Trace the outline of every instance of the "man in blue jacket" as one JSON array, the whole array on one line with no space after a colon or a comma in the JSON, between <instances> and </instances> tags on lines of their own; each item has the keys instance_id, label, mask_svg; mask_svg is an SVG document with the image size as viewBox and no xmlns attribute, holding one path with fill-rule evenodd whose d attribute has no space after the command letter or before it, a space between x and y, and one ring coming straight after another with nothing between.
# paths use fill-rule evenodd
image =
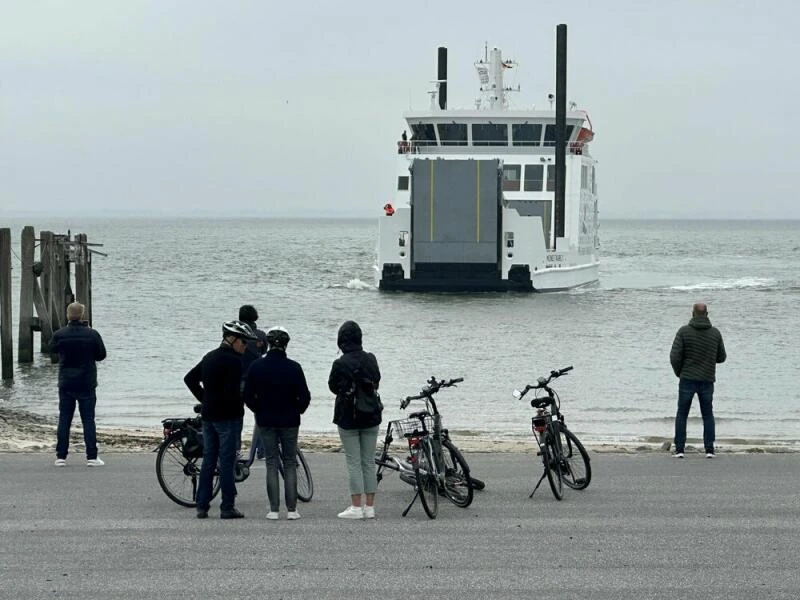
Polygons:
<instances>
[{"instance_id":1,"label":"man in blue jacket","mask_svg":"<svg viewBox=\"0 0 800 600\"><path fill-rule=\"evenodd\" d=\"M83 304L73 302L67 306L68 324L55 332L52 338L50 347L53 354L58 354L59 362L59 415L55 466L65 468L70 438L70 429L77 403L82 423L87 461L87 466L94 467L103 466L104 462L98 456L95 419L97 377L96 362L106 359L106 350L100 334L89 326L87 321L83 320L85 309Z\"/></svg>"}]
</instances>

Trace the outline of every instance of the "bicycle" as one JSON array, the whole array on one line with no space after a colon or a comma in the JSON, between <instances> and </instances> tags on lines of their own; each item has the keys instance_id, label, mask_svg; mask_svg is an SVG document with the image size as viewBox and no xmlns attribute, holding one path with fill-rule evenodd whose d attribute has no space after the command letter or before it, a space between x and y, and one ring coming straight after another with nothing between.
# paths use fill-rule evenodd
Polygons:
<instances>
[{"instance_id":1,"label":"bicycle","mask_svg":"<svg viewBox=\"0 0 800 600\"><path fill-rule=\"evenodd\" d=\"M438 510L438 497L441 493L457 506L464 508L472 503L474 489L483 489L486 485L482 481L471 477L468 464L451 440L447 429L442 428L441 416L433 396L443 387L450 387L462 382L463 378L438 381L432 376L419 395L406 397L399 406L404 411L413 400L425 400L425 410L411 413L408 418L388 422L386 434L382 447L376 452L377 478L379 483L382 479L384 469L399 471L400 480L415 486L415 496L401 515L406 516L418 496L426 513L431 520L436 517ZM389 455L389 448L394 439L393 433L408 440L408 461Z\"/></svg>"},{"instance_id":2,"label":"bicycle","mask_svg":"<svg viewBox=\"0 0 800 600\"><path fill-rule=\"evenodd\" d=\"M527 385L522 391L514 389L513 396L521 400L530 389L543 389L546 395L533 398L530 402L531 406L537 410L532 420L532 433L539 449L537 455L542 457L544 472L528 498L532 498L545 476L557 501L563 498L562 483L568 487L577 490L585 489L591 481L591 469L589 456L581 442L566 426L563 415L560 411L560 399L557 393L549 387L550 381L564 375L574 368L570 366L562 369L551 371L548 377L539 377L536 385Z\"/></svg>"},{"instance_id":3,"label":"bicycle","mask_svg":"<svg viewBox=\"0 0 800 600\"><path fill-rule=\"evenodd\" d=\"M158 453L156 459L156 474L160 487L171 500L182 506L195 508L199 476L203 458L202 435L202 419L199 413L197 417L183 418L171 418L162 420L163 430L163 439L153 451ZM309 502L313 495L313 482L310 470L303 454L298 447L297 452L297 484L298 498L304 502ZM256 452L259 441L257 430L254 429L249 452L246 458L238 458L235 469L235 483L243 482L249 477L250 468L255 460ZM212 483L212 499L220 492L219 469L215 467ZM283 476L283 458L281 454L279 462L279 472ZM201 404L194 407L196 413L200 412Z\"/></svg>"}]
</instances>

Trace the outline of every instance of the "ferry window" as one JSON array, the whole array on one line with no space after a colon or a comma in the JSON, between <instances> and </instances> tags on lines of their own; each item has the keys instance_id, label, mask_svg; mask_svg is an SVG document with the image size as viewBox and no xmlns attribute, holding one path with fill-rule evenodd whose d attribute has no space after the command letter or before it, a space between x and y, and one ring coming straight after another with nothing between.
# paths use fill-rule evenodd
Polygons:
<instances>
[{"instance_id":1,"label":"ferry window","mask_svg":"<svg viewBox=\"0 0 800 600\"><path fill-rule=\"evenodd\" d=\"M435 130L433 124L427 123L417 123L411 124L412 132L412 144L418 146L428 146L437 144Z\"/></svg>"},{"instance_id":2,"label":"ferry window","mask_svg":"<svg viewBox=\"0 0 800 600\"><path fill-rule=\"evenodd\" d=\"M548 165L547 174L547 184L546 191L555 191L556 166L553 164Z\"/></svg>"},{"instance_id":3,"label":"ferry window","mask_svg":"<svg viewBox=\"0 0 800 600\"><path fill-rule=\"evenodd\" d=\"M591 189L593 194L597 193L595 166L592 166L591 171L592 171L591 180Z\"/></svg>"},{"instance_id":4,"label":"ferry window","mask_svg":"<svg viewBox=\"0 0 800 600\"><path fill-rule=\"evenodd\" d=\"M554 147L556 143L556 128L554 124L549 124L545 126L544 146ZM569 140L574 130L574 126L567 125L565 129L565 141Z\"/></svg>"},{"instance_id":5,"label":"ferry window","mask_svg":"<svg viewBox=\"0 0 800 600\"><path fill-rule=\"evenodd\" d=\"M588 167L582 165L581 170L581 189L588 189Z\"/></svg>"},{"instance_id":6,"label":"ferry window","mask_svg":"<svg viewBox=\"0 0 800 600\"><path fill-rule=\"evenodd\" d=\"M544 165L525 165L525 170L524 191L542 191L543 187L544 169Z\"/></svg>"},{"instance_id":7,"label":"ferry window","mask_svg":"<svg viewBox=\"0 0 800 600\"><path fill-rule=\"evenodd\" d=\"M524 123L522 124L516 124L512 125L512 144L515 146L540 146L541 142L542 124L530 124Z\"/></svg>"},{"instance_id":8,"label":"ferry window","mask_svg":"<svg viewBox=\"0 0 800 600\"><path fill-rule=\"evenodd\" d=\"M401 191L405 191L409 189L409 176L398 176L398 184L397 189Z\"/></svg>"},{"instance_id":9,"label":"ferry window","mask_svg":"<svg viewBox=\"0 0 800 600\"><path fill-rule=\"evenodd\" d=\"M484 124L472 124L472 140L474 146L508 146L508 141L507 124L497 124L488 123Z\"/></svg>"},{"instance_id":10,"label":"ferry window","mask_svg":"<svg viewBox=\"0 0 800 600\"><path fill-rule=\"evenodd\" d=\"M462 123L443 123L437 125L439 134L439 138L443 146L467 146L467 125Z\"/></svg>"},{"instance_id":11,"label":"ferry window","mask_svg":"<svg viewBox=\"0 0 800 600\"><path fill-rule=\"evenodd\" d=\"M521 179L521 165L503 165L503 183L502 187L503 191L520 191Z\"/></svg>"}]
</instances>

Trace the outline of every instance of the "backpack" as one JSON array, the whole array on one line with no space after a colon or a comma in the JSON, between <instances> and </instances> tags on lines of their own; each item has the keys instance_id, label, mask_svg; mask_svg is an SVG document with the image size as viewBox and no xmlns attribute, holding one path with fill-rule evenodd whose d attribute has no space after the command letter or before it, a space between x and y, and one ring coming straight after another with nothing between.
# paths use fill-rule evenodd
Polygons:
<instances>
[{"instance_id":1,"label":"backpack","mask_svg":"<svg viewBox=\"0 0 800 600\"><path fill-rule=\"evenodd\" d=\"M347 395L352 399L353 405L353 416L356 421L371 421L382 414L383 406L375 384L372 380L362 375L358 368L353 374L353 380Z\"/></svg>"}]
</instances>

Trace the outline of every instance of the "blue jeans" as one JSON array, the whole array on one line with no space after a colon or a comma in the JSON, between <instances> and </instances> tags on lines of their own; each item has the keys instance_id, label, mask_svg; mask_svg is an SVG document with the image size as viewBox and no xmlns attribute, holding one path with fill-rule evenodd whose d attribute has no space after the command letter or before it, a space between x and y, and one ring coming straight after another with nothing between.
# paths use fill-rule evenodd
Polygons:
<instances>
[{"instance_id":1,"label":"blue jeans","mask_svg":"<svg viewBox=\"0 0 800 600\"><path fill-rule=\"evenodd\" d=\"M683 452L685 447L687 421L693 397L697 394L704 426L703 437L705 450L713 450L715 441L715 423L713 413L713 401L714 383L710 382L684 379L680 379L677 415L675 421L675 436L674 440L676 452Z\"/></svg>"},{"instance_id":2,"label":"blue jeans","mask_svg":"<svg viewBox=\"0 0 800 600\"><path fill-rule=\"evenodd\" d=\"M91 460L97 458L98 451L97 446L95 419L96 393L94 389L86 391L72 391L59 388L59 418L58 422L56 454L58 459L66 459L68 452L71 425L77 403L83 427L87 459Z\"/></svg>"},{"instance_id":3,"label":"blue jeans","mask_svg":"<svg viewBox=\"0 0 800 600\"><path fill-rule=\"evenodd\" d=\"M260 438L264 448L266 465L266 485L270 511L278 512L280 505L280 496L278 462L282 451L283 458L285 499L287 510L291 512L296 510L297 498L297 444L299 427L284 428L266 427L259 427Z\"/></svg>"},{"instance_id":4,"label":"blue jeans","mask_svg":"<svg viewBox=\"0 0 800 600\"><path fill-rule=\"evenodd\" d=\"M204 452L200 474L197 495L197 510L208 511L211 499L214 469L219 464L219 477L222 497L220 511L228 511L234 508L236 492L234 477L237 448L242 428L242 419L211 422L203 421Z\"/></svg>"}]
</instances>

